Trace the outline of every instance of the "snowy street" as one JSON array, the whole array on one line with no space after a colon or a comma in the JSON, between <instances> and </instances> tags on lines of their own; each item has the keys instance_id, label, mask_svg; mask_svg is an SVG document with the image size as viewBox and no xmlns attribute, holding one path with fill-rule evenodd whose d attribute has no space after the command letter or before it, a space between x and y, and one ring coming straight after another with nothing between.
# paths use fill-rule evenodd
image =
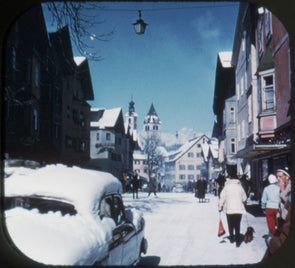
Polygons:
<instances>
[{"instance_id":1,"label":"snowy street","mask_svg":"<svg viewBox=\"0 0 295 268\"><path fill-rule=\"evenodd\" d=\"M229 242L226 216L222 211L221 216L226 233L220 237L217 235L219 223L219 214L217 209L218 197L208 193L205 197L211 200L207 203L199 203L192 193L158 193L158 199L152 193L149 198L146 193L139 193L139 199L133 199L130 193L123 194L124 203L126 207L135 207L144 213L144 217L146 221L145 236L148 241L148 250L146 255L143 255L140 265L213 265L244 264L252 264L260 262L266 250L266 245L263 237L268 231L265 216L259 216L256 217L249 213L243 215L241 223L241 234L245 234L247 227L247 223L255 229L254 238L252 242L246 244L243 242L239 248Z\"/></svg>"}]
</instances>

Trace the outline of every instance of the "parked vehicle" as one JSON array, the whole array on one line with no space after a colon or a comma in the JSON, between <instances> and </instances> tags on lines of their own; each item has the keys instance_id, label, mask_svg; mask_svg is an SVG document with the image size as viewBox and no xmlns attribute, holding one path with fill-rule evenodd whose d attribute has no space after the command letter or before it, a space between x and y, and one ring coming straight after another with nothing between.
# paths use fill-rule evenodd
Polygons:
<instances>
[{"instance_id":1,"label":"parked vehicle","mask_svg":"<svg viewBox=\"0 0 295 268\"><path fill-rule=\"evenodd\" d=\"M84 169L77 167L67 167L61 164L32 169L21 167L5 167L6 174L4 187L5 197L5 214L7 230L13 242L20 251L36 262L53 265L136 265L140 260L141 254L147 252L147 242L144 236L145 221L141 212L134 209L125 209L121 195L122 187L120 181L109 173Z\"/></svg>"},{"instance_id":2,"label":"parked vehicle","mask_svg":"<svg viewBox=\"0 0 295 268\"><path fill-rule=\"evenodd\" d=\"M182 184L177 184L173 187L172 191L176 193L180 193L184 192L184 189Z\"/></svg>"}]
</instances>

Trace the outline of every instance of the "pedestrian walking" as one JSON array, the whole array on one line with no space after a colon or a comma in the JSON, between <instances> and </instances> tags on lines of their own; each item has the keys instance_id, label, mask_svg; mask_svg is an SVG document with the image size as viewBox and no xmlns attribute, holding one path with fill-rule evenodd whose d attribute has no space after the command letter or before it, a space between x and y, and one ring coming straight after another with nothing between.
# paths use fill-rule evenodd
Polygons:
<instances>
[{"instance_id":1,"label":"pedestrian walking","mask_svg":"<svg viewBox=\"0 0 295 268\"><path fill-rule=\"evenodd\" d=\"M244 190L247 196L247 198L249 197L251 189L251 182L249 176L247 174L243 174L241 178L241 183Z\"/></svg>"},{"instance_id":2,"label":"pedestrian walking","mask_svg":"<svg viewBox=\"0 0 295 268\"><path fill-rule=\"evenodd\" d=\"M133 199L135 199L135 196L138 200L138 189L140 186L140 180L138 175L136 171L134 171L132 181L132 185Z\"/></svg>"},{"instance_id":3,"label":"pedestrian walking","mask_svg":"<svg viewBox=\"0 0 295 268\"><path fill-rule=\"evenodd\" d=\"M220 198L220 194L221 192L224 187L226 179L225 178L225 174L222 172L221 172L216 180L216 181L218 185L218 195Z\"/></svg>"},{"instance_id":4,"label":"pedestrian walking","mask_svg":"<svg viewBox=\"0 0 295 268\"><path fill-rule=\"evenodd\" d=\"M150 177L149 186L149 191L148 195L149 197L152 192L154 193L154 196L158 196L156 194L157 183L156 185L156 177L154 173L152 173Z\"/></svg>"},{"instance_id":5,"label":"pedestrian walking","mask_svg":"<svg viewBox=\"0 0 295 268\"><path fill-rule=\"evenodd\" d=\"M268 247L264 258L274 254L282 245L285 241L289 234L291 221L291 179L288 168L286 168L276 170L276 174L281 192L280 193L280 198L278 215L277 228L275 234L270 238L266 240Z\"/></svg>"},{"instance_id":6,"label":"pedestrian walking","mask_svg":"<svg viewBox=\"0 0 295 268\"><path fill-rule=\"evenodd\" d=\"M161 192L162 189L161 184L159 181L158 186L158 192Z\"/></svg>"},{"instance_id":7,"label":"pedestrian walking","mask_svg":"<svg viewBox=\"0 0 295 268\"><path fill-rule=\"evenodd\" d=\"M268 186L264 188L262 195L261 202L261 208L266 211L265 212L267 223L268 228L269 230L269 234L275 234L276 228L276 216L278 211L280 199L280 189L277 183L278 181L275 175L271 174L268 177L269 184Z\"/></svg>"},{"instance_id":8,"label":"pedestrian walking","mask_svg":"<svg viewBox=\"0 0 295 268\"><path fill-rule=\"evenodd\" d=\"M196 188L196 197L199 198L199 202L204 202L205 200L205 196L207 189L207 182L205 178L203 177L201 177L200 180L197 181Z\"/></svg>"},{"instance_id":9,"label":"pedestrian walking","mask_svg":"<svg viewBox=\"0 0 295 268\"><path fill-rule=\"evenodd\" d=\"M236 246L239 247L241 243L240 232L240 226L242 215L246 213L244 205L247 199L247 197L239 179L237 178L236 174L228 174L231 176L227 180L223 189L220 194L220 198L218 206L219 213L223 210L226 213L230 237L229 238L231 243L236 242ZM235 231L235 236L233 235Z\"/></svg>"}]
</instances>

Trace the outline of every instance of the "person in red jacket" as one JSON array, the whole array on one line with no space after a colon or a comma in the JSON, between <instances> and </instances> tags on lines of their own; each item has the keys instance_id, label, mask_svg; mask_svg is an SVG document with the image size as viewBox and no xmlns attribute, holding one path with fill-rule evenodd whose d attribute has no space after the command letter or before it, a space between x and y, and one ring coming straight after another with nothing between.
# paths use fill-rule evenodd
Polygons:
<instances>
[{"instance_id":1,"label":"person in red jacket","mask_svg":"<svg viewBox=\"0 0 295 268\"><path fill-rule=\"evenodd\" d=\"M289 234L291 221L291 179L288 168L279 169L275 172L278 179L280 188L281 189L280 198L278 217L278 225L277 229L275 233L272 237L269 237L266 241L268 247L266 252L264 258L266 258L274 254L282 245L285 241Z\"/></svg>"}]
</instances>

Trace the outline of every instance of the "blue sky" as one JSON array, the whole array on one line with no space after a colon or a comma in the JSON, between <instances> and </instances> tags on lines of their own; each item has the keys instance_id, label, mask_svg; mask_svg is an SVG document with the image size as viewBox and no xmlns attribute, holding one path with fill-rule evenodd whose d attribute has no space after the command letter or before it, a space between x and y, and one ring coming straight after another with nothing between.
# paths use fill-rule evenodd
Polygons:
<instances>
[{"instance_id":1,"label":"blue sky","mask_svg":"<svg viewBox=\"0 0 295 268\"><path fill-rule=\"evenodd\" d=\"M138 129L141 130L143 121L152 102L162 122L162 132L174 133L183 128L193 129L195 133L205 133L211 135L214 121L214 115L212 110L217 56L218 51L232 51L238 8L238 2L152 2L148 3L128 2L103 2L99 4L107 10L97 10L93 11L103 23L90 30L96 35L115 30L111 40L107 42L92 41L89 37L89 44L96 47L103 59L97 62L89 61L95 100L89 102L92 107L103 107L107 108L122 107L124 115L128 110L128 106L132 96L135 103L135 109L138 114ZM132 23L138 19L138 10L142 10L142 18L148 25L144 35L135 35ZM73 47L76 56L78 56Z\"/></svg>"}]
</instances>

